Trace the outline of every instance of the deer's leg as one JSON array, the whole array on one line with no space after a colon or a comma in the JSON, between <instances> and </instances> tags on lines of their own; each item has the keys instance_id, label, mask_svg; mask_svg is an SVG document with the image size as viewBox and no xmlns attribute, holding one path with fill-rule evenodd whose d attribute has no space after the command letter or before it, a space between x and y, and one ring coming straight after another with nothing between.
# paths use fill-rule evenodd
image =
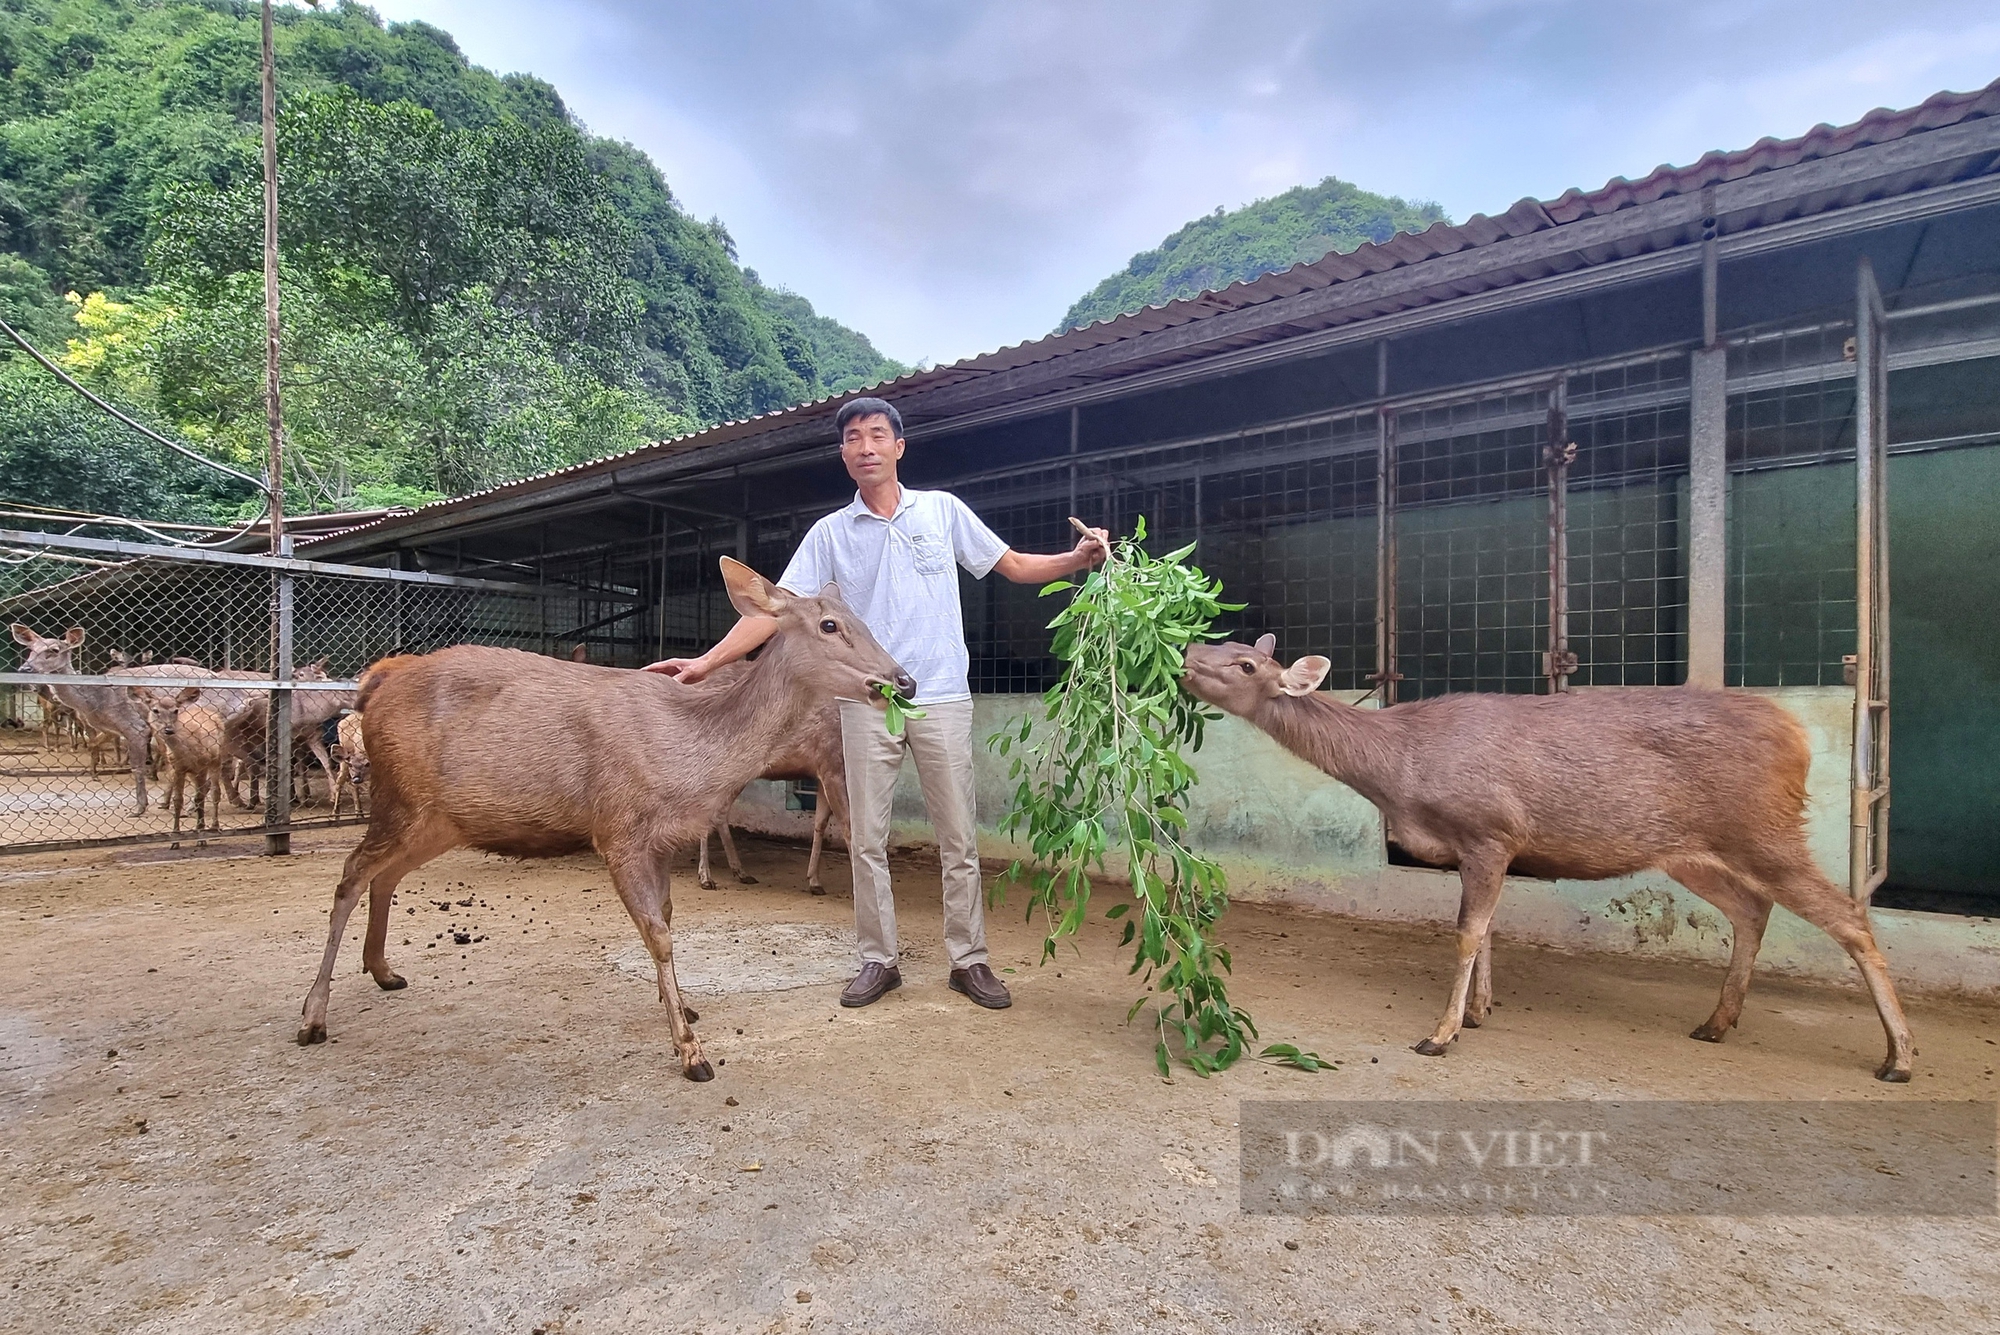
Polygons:
<instances>
[{"instance_id":1,"label":"deer's leg","mask_svg":"<svg viewBox=\"0 0 2000 1335\"><path fill-rule=\"evenodd\" d=\"M810 894L822 896L826 893L820 877L820 866L825 835L831 818L831 808L822 792L815 811L812 840L807 870L807 885Z\"/></svg>"},{"instance_id":2,"label":"deer's leg","mask_svg":"<svg viewBox=\"0 0 2000 1335\"><path fill-rule=\"evenodd\" d=\"M717 823L716 828L727 863L740 884L757 884L757 878L745 872L735 845L726 813Z\"/></svg>"},{"instance_id":3,"label":"deer's leg","mask_svg":"<svg viewBox=\"0 0 2000 1335\"><path fill-rule=\"evenodd\" d=\"M607 859L615 887L655 961L660 999L667 1009L673 1040L686 1078L700 1082L711 1080L714 1073L693 1031L691 1013L683 1003L673 969L671 933L671 876L664 857L644 850Z\"/></svg>"},{"instance_id":4,"label":"deer's leg","mask_svg":"<svg viewBox=\"0 0 2000 1335\"><path fill-rule=\"evenodd\" d=\"M1668 862L1662 868L1677 881L1722 911L1732 926L1732 951L1718 1002L1712 1016L1690 1033L1690 1038L1719 1044L1740 1017L1772 904L1726 866L1706 857Z\"/></svg>"},{"instance_id":5,"label":"deer's leg","mask_svg":"<svg viewBox=\"0 0 2000 1335\"><path fill-rule=\"evenodd\" d=\"M455 834L446 828L428 825L391 834L384 827L378 838L375 827L348 858L335 894L321 967L302 1008L302 1023L296 1039L302 1045L320 1043L327 1038L326 1021L334 966L347 922L363 890L379 877L387 877L391 889L409 871L457 845Z\"/></svg>"},{"instance_id":6,"label":"deer's leg","mask_svg":"<svg viewBox=\"0 0 2000 1335\"><path fill-rule=\"evenodd\" d=\"M1490 1013L1492 998L1491 957L1492 947L1492 932L1490 927L1480 943L1473 972L1470 996L1462 1018L1463 1028L1477 1028L1481 1026Z\"/></svg>"},{"instance_id":7,"label":"deer's leg","mask_svg":"<svg viewBox=\"0 0 2000 1335\"><path fill-rule=\"evenodd\" d=\"M369 918L364 944L363 966L382 990L390 991L403 989L407 981L392 969L386 960L386 945L395 889L409 868L396 868L376 875L370 884Z\"/></svg>"},{"instance_id":8,"label":"deer's leg","mask_svg":"<svg viewBox=\"0 0 2000 1335\"><path fill-rule=\"evenodd\" d=\"M1796 862L1758 878L1773 900L1829 934L1856 963L1873 998L1889 1044L1885 1059L1875 1073L1879 1080L1894 1083L1908 1082L1912 1076L1913 1038L1883 957L1872 934L1866 910L1819 872L1801 847Z\"/></svg>"},{"instance_id":9,"label":"deer's leg","mask_svg":"<svg viewBox=\"0 0 2000 1335\"><path fill-rule=\"evenodd\" d=\"M1460 870L1462 894L1457 933L1457 966L1451 998L1433 1034L1414 1046L1414 1050L1426 1056L1442 1056L1463 1024L1475 969L1501 895L1509 855L1505 850L1485 849L1461 855Z\"/></svg>"},{"instance_id":10,"label":"deer's leg","mask_svg":"<svg viewBox=\"0 0 2000 1335\"><path fill-rule=\"evenodd\" d=\"M130 766L135 788L135 815L144 815L148 809L147 770L149 729L142 729L124 734Z\"/></svg>"},{"instance_id":11,"label":"deer's leg","mask_svg":"<svg viewBox=\"0 0 2000 1335\"><path fill-rule=\"evenodd\" d=\"M701 835L697 867L697 882L700 888L713 891L716 887L710 868L709 849L712 830L706 828Z\"/></svg>"}]
</instances>

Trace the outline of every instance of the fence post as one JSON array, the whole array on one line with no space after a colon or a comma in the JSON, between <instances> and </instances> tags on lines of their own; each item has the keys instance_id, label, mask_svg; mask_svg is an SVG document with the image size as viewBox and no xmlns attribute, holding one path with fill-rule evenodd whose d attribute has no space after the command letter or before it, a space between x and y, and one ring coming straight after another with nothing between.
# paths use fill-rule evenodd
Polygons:
<instances>
[{"instance_id":1,"label":"fence post","mask_svg":"<svg viewBox=\"0 0 2000 1335\"><path fill-rule=\"evenodd\" d=\"M292 755L292 692L281 687L271 690L267 721L265 766L266 788L265 802L266 855L279 856L290 854ZM293 679L293 575L282 571L272 572L271 641L271 663L273 679L282 683Z\"/></svg>"}]
</instances>

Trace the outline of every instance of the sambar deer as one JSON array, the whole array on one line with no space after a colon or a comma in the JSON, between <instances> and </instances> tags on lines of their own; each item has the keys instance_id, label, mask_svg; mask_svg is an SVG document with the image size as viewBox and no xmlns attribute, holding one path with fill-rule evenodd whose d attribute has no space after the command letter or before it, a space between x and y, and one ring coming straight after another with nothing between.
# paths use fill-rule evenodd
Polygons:
<instances>
[{"instance_id":1,"label":"sambar deer","mask_svg":"<svg viewBox=\"0 0 2000 1335\"><path fill-rule=\"evenodd\" d=\"M98 738L106 734L123 741L133 777L135 805L134 814L143 816L148 809L147 768L150 725L144 711L118 686L73 686L52 683L45 689L77 718L92 741L92 773L96 774ZM74 656L88 638L83 627L72 627L61 637L43 637L25 624L14 623L10 628L13 639L27 650L20 671L56 675L78 675ZM150 668L119 666L112 670L119 675L203 675L173 666L155 665Z\"/></svg>"},{"instance_id":2,"label":"sambar deer","mask_svg":"<svg viewBox=\"0 0 2000 1335\"><path fill-rule=\"evenodd\" d=\"M807 890L815 896L826 894L820 874L822 855L831 826L837 821L846 839L847 808L843 745L838 705L828 704L799 734L784 740L779 752L769 757L758 778L768 780L814 780L818 786L807 869ZM733 796L714 824L713 833L719 837L727 864L741 884L757 884L756 879L744 870L732 838L728 818L735 801ZM731 663L715 670L695 689L710 690L728 686L749 664ZM697 883L705 889L716 888L709 862L710 831L701 836L697 867Z\"/></svg>"},{"instance_id":3,"label":"sambar deer","mask_svg":"<svg viewBox=\"0 0 2000 1335\"><path fill-rule=\"evenodd\" d=\"M691 845L774 753L838 696L881 701L880 686L915 687L829 584L813 597L790 594L725 556L721 571L731 601L741 615L774 617L780 626L753 665L725 689L695 690L663 676L575 663L509 650L470 646L381 661L364 672L360 691L371 765L371 808L367 833L347 861L336 891L321 968L303 1005L300 1044L324 1041L333 970L346 923L364 888L371 895L363 965L385 991L406 986L385 959L393 889L407 873L449 850L468 846L515 857L550 857L596 849L650 953L684 1076L702 1082L714 1076L681 998L672 963L670 855Z\"/></svg>"},{"instance_id":4,"label":"sambar deer","mask_svg":"<svg viewBox=\"0 0 2000 1335\"><path fill-rule=\"evenodd\" d=\"M1913 1039L1865 911L1817 869L1803 836L1809 747L1802 726L1775 704L1754 695L1692 688L1595 689L1557 695L1451 694L1374 710L1356 708L1317 692L1331 663L1310 655L1285 668L1274 659L1275 638L1266 634L1253 647L1235 643L1189 646L1182 683L1194 697L1249 721L1380 808L1398 843L1424 862L1458 869L1462 886L1455 983L1445 1014L1415 1051L1441 1057L1462 1027L1478 1027L1491 1004L1491 925L1506 873L1585 880L1604 879L1657 868L1721 910L1733 926L1732 952L1716 1010L1691 1036L1716 1043L1737 1023L1773 902L1828 933L1856 961L1889 1040L1878 1079L1906 1083L1912 1074Z\"/></svg>"}]
</instances>

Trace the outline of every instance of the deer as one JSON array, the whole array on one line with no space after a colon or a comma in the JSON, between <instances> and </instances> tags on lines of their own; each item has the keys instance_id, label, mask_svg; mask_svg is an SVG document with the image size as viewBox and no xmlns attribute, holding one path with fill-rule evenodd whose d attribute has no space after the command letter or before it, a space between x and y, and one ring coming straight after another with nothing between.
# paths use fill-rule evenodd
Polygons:
<instances>
[{"instance_id":1,"label":"deer","mask_svg":"<svg viewBox=\"0 0 2000 1335\"><path fill-rule=\"evenodd\" d=\"M1507 873L1592 881L1658 869L1721 910L1732 926L1732 951L1715 1011L1689 1036L1718 1043L1738 1022L1771 908L1778 903L1828 934L1856 962L1889 1041L1877 1079L1899 1084L1912 1078L1913 1038L1864 909L1820 872L1805 842L1804 822L1809 746L1802 726L1773 702L1753 695L1689 687L1596 689L1548 695L1452 694L1370 710L1343 703L1318 691L1332 664L1313 654L1284 667L1274 658L1275 636L1254 643L1191 644L1185 652L1182 687L1198 700L1243 719L1378 806L1399 844L1424 863L1458 870L1462 891L1457 927L1457 965L1450 999L1433 1032L1413 1047L1422 1056L1442 1057L1463 1028L1479 1028L1491 1009L1491 926Z\"/></svg>"},{"instance_id":2,"label":"deer","mask_svg":"<svg viewBox=\"0 0 2000 1335\"><path fill-rule=\"evenodd\" d=\"M228 744L233 759L248 771L250 792L248 803L242 801L231 779L231 798L240 808L259 806L268 727L269 697L267 690L236 688L229 712ZM323 724L356 705L355 691L292 691L291 696L291 722L293 750L308 749L332 781L335 767L320 730ZM325 657L297 666L292 677L295 681L328 681ZM268 674L235 672L218 674L229 679L268 679ZM309 783L304 796L310 801Z\"/></svg>"},{"instance_id":3,"label":"deer","mask_svg":"<svg viewBox=\"0 0 2000 1335\"><path fill-rule=\"evenodd\" d=\"M692 1026L699 1016L683 1002L672 962L670 857L692 844L767 760L839 696L879 702L883 686L914 691L914 680L883 650L831 583L811 597L789 593L726 556L720 566L727 594L740 615L775 618L779 627L752 666L724 688L700 691L658 675L571 662L514 650L462 645L425 655L388 657L366 669L359 688L371 763L371 809L366 834L347 859L335 892L322 964L302 1007L300 1045L325 1042L332 977L346 923L365 888L370 901L362 964L381 990L406 987L385 956L394 889L408 872L455 848L470 847L518 858L556 857L594 849L607 865L614 887L655 963L657 987L684 1077L699 1082L715 1077Z\"/></svg>"},{"instance_id":4,"label":"deer","mask_svg":"<svg viewBox=\"0 0 2000 1335\"><path fill-rule=\"evenodd\" d=\"M818 787L807 872L807 890L815 896L826 894L820 875L822 852L830 825L837 820L846 828L846 788L840 718L837 705L830 705L795 738L789 739L778 754L770 758L764 771L755 777L768 780L814 779ZM733 796L711 830L701 835L696 882L704 889L715 889L709 858L710 832L719 837L727 864L740 884L756 884L756 878L744 871L730 832L728 814L737 799ZM727 685L748 669L749 664L739 662L720 667L695 689L712 689Z\"/></svg>"},{"instance_id":5,"label":"deer","mask_svg":"<svg viewBox=\"0 0 2000 1335\"><path fill-rule=\"evenodd\" d=\"M337 767L333 779L333 817L339 818L342 794L351 789L354 795L356 816L363 815L362 786L368 782L369 768L362 717L359 713L349 712L341 715L337 724L338 747Z\"/></svg>"},{"instance_id":6,"label":"deer","mask_svg":"<svg viewBox=\"0 0 2000 1335\"><path fill-rule=\"evenodd\" d=\"M57 701L75 714L88 736L111 734L123 742L134 781L135 816L143 816L148 809L147 768L149 725L144 714L120 686L74 686L51 683L47 688ZM74 655L87 639L86 630L73 626L61 637L43 637L24 624L15 623L10 626L13 639L27 650L21 671L61 676L77 674ZM147 669L121 668L121 675L138 675ZM96 768L96 748L93 744L93 774ZM189 669L174 668L175 673L186 673Z\"/></svg>"},{"instance_id":7,"label":"deer","mask_svg":"<svg viewBox=\"0 0 2000 1335\"><path fill-rule=\"evenodd\" d=\"M226 719L217 707L201 701L202 688L190 686L174 691L170 687L125 687L129 697L146 714L152 734L159 739L167 755L170 798L174 834L181 833L186 783L191 776L194 780L197 835L204 829L205 812L209 829L220 830Z\"/></svg>"}]
</instances>

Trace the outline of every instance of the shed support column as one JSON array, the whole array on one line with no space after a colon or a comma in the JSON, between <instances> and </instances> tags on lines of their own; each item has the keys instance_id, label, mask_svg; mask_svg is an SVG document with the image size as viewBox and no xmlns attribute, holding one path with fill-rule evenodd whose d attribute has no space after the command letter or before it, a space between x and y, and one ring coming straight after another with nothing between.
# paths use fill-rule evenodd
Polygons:
<instances>
[{"instance_id":1,"label":"shed support column","mask_svg":"<svg viewBox=\"0 0 2000 1335\"><path fill-rule=\"evenodd\" d=\"M1725 683L1725 594L1726 548L1725 508L1727 485L1726 432L1726 349L1716 346L1693 352L1691 369L1690 510L1688 526L1688 593L1687 684L1719 690Z\"/></svg>"}]
</instances>

